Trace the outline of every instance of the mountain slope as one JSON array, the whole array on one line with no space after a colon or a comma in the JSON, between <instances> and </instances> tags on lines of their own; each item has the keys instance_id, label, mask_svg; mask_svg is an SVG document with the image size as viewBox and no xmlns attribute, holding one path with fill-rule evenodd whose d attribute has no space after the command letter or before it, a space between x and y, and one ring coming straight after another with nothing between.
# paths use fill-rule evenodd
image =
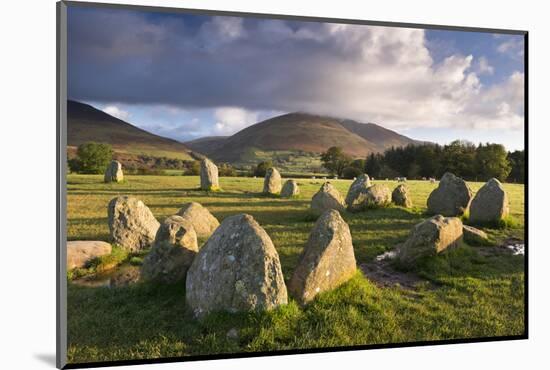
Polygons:
<instances>
[{"instance_id":1,"label":"mountain slope","mask_svg":"<svg viewBox=\"0 0 550 370\"><path fill-rule=\"evenodd\" d=\"M69 147L75 147L86 142L93 141L111 144L115 152L134 155L146 155L187 160L192 160L195 155L187 146L175 140L158 136L136 127L124 121L110 115L89 105L69 100L67 107L67 141Z\"/></svg>"},{"instance_id":2,"label":"mountain slope","mask_svg":"<svg viewBox=\"0 0 550 370\"><path fill-rule=\"evenodd\" d=\"M205 138L185 143L194 150L209 156L217 160L237 163L244 161L245 157L249 157L250 152L255 150L268 151L299 151L313 153L320 153L332 146L341 146L346 153L356 158L363 158L371 152L381 152L390 147L418 143L414 140L372 123L365 124L349 120L344 120L331 117L314 115L305 113L290 113L269 119L248 127L228 138Z\"/></svg>"}]
</instances>

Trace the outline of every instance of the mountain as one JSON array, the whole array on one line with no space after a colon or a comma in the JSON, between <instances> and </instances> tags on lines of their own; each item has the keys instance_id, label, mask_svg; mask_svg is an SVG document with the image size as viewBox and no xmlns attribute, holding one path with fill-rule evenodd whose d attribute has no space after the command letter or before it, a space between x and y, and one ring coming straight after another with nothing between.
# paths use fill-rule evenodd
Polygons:
<instances>
[{"instance_id":1,"label":"mountain","mask_svg":"<svg viewBox=\"0 0 550 370\"><path fill-rule=\"evenodd\" d=\"M355 158L365 158L369 153L381 152L393 146L403 146L420 142L394 132L372 123L360 123L352 120L302 113L290 113L263 121L248 127L229 137L208 137L184 143L194 150L202 153L218 161L238 163L249 162L252 151L282 151L320 153L332 146L342 147L345 152Z\"/></svg>"},{"instance_id":2,"label":"mountain","mask_svg":"<svg viewBox=\"0 0 550 370\"><path fill-rule=\"evenodd\" d=\"M110 115L87 104L69 100L67 106L67 142L70 151L82 143L93 141L111 144L117 156L131 156L146 155L156 157L165 157L175 159L192 160L198 156L187 146L175 140L162 137L148 132Z\"/></svg>"}]
</instances>

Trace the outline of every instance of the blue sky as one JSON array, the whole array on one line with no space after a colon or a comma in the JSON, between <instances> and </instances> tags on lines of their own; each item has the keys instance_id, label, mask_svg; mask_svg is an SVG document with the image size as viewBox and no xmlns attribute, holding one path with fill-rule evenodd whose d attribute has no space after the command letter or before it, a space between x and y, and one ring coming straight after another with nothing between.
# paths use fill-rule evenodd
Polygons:
<instances>
[{"instance_id":1,"label":"blue sky","mask_svg":"<svg viewBox=\"0 0 550 370\"><path fill-rule=\"evenodd\" d=\"M523 36L485 33L255 19L251 18L198 16L70 6L68 14L68 98L85 102L149 131L183 141L205 136L230 135L256 122L287 112L302 111L376 123L417 139L445 143L458 139L503 143L509 150L523 149L524 121L523 91L524 87Z\"/></svg>"}]
</instances>

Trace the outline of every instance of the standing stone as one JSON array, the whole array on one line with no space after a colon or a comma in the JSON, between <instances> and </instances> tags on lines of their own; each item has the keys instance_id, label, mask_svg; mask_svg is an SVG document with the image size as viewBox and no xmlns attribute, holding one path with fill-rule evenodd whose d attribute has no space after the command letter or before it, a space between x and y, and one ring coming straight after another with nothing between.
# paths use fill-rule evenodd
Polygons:
<instances>
[{"instance_id":1,"label":"standing stone","mask_svg":"<svg viewBox=\"0 0 550 370\"><path fill-rule=\"evenodd\" d=\"M219 225L219 221L204 207L200 204L196 202L190 202L183 207L176 213L193 226L198 237L209 237L215 230Z\"/></svg>"},{"instance_id":2,"label":"standing stone","mask_svg":"<svg viewBox=\"0 0 550 370\"><path fill-rule=\"evenodd\" d=\"M463 226L461 220L455 217L450 217L446 218L441 215L437 215L414 226L404 244L399 248L398 255L398 259L402 265L410 267L419 259L430 256L434 256L439 253L450 247L458 245L462 239L463 233Z\"/></svg>"},{"instance_id":3,"label":"standing stone","mask_svg":"<svg viewBox=\"0 0 550 370\"><path fill-rule=\"evenodd\" d=\"M220 225L200 250L188 271L186 282L186 299L195 316L200 317L210 312L223 310L231 312L246 311L269 310L287 303L287 290L285 285L278 254L270 238L263 228L249 215L241 214L226 218Z\"/></svg>"},{"instance_id":4,"label":"standing stone","mask_svg":"<svg viewBox=\"0 0 550 370\"><path fill-rule=\"evenodd\" d=\"M298 185L296 181L294 180L287 180L284 185L281 192L281 197L288 198L296 196L300 193Z\"/></svg>"},{"instance_id":5,"label":"standing stone","mask_svg":"<svg viewBox=\"0 0 550 370\"><path fill-rule=\"evenodd\" d=\"M364 201L366 195L366 191L371 185L370 179L367 174L363 174L356 178L351 185L348 191L345 201L347 205L349 211L358 211L362 209L362 205Z\"/></svg>"},{"instance_id":6,"label":"standing stone","mask_svg":"<svg viewBox=\"0 0 550 370\"><path fill-rule=\"evenodd\" d=\"M392 195L392 199L393 203L399 206L410 208L412 207L412 201L410 196L409 189L406 185L402 184L400 184L393 190Z\"/></svg>"},{"instance_id":7,"label":"standing stone","mask_svg":"<svg viewBox=\"0 0 550 370\"><path fill-rule=\"evenodd\" d=\"M478 223L497 222L501 220L509 214L509 202L507 194L499 180L492 178L478 191L471 204L469 220L473 223Z\"/></svg>"},{"instance_id":8,"label":"standing stone","mask_svg":"<svg viewBox=\"0 0 550 370\"><path fill-rule=\"evenodd\" d=\"M136 198L127 196L119 196L111 200L108 206L108 220L111 237L116 244L129 251L134 252L149 248L153 242L160 225L146 205L140 200Z\"/></svg>"},{"instance_id":9,"label":"standing stone","mask_svg":"<svg viewBox=\"0 0 550 370\"><path fill-rule=\"evenodd\" d=\"M365 196L362 206L362 209L375 208L379 208L388 206L391 202L391 193L389 189L386 185L379 184L375 184L366 189Z\"/></svg>"},{"instance_id":10,"label":"standing stone","mask_svg":"<svg viewBox=\"0 0 550 370\"><path fill-rule=\"evenodd\" d=\"M310 207L311 211L314 215L320 215L326 211L330 209L334 209L341 212L345 210L344 201L339 193L336 188L334 188L330 182L325 182L321 187L319 191L313 196Z\"/></svg>"},{"instance_id":11,"label":"standing stone","mask_svg":"<svg viewBox=\"0 0 550 370\"><path fill-rule=\"evenodd\" d=\"M447 171L442 177L437 188L432 191L427 200L428 212L435 214L440 214L444 216L460 216L467 210L472 196L472 192L464 180Z\"/></svg>"},{"instance_id":12,"label":"standing stone","mask_svg":"<svg viewBox=\"0 0 550 370\"><path fill-rule=\"evenodd\" d=\"M263 194L279 194L281 190L281 177L279 171L275 168L268 168L264 179Z\"/></svg>"},{"instance_id":13,"label":"standing stone","mask_svg":"<svg viewBox=\"0 0 550 370\"><path fill-rule=\"evenodd\" d=\"M317 294L334 289L351 278L356 273L356 262L349 227L336 210L327 210L318 219L312 231L289 284L289 292L297 299L300 304L305 304L311 301Z\"/></svg>"},{"instance_id":14,"label":"standing stone","mask_svg":"<svg viewBox=\"0 0 550 370\"><path fill-rule=\"evenodd\" d=\"M110 254L112 251L112 245L103 241L67 241L67 270L85 267L86 263L92 259L95 258Z\"/></svg>"},{"instance_id":15,"label":"standing stone","mask_svg":"<svg viewBox=\"0 0 550 370\"><path fill-rule=\"evenodd\" d=\"M485 245L489 242L487 234L483 231L473 227L467 225L463 225L463 237L465 242L471 245Z\"/></svg>"},{"instance_id":16,"label":"standing stone","mask_svg":"<svg viewBox=\"0 0 550 370\"><path fill-rule=\"evenodd\" d=\"M201 160L200 173L201 189L209 191L212 190L218 190L219 188L218 172L218 168L213 162L206 158Z\"/></svg>"},{"instance_id":17,"label":"standing stone","mask_svg":"<svg viewBox=\"0 0 550 370\"><path fill-rule=\"evenodd\" d=\"M116 182L122 182L123 180L123 176L122 165L119 161L114 160L112 161L111 161L106 170L104 176L104 181L105 183Z\"/></svg>"},{"instance_id":18,"label":"standing stone","mask_svg":"<svg viewBox=\"0 0 550 370\"><path fill-rule=\"evenodd\" d=\"M144 280L166 283L173 283L184 280L188 269L191 265L195 256L198 251L197 236L192 225L180 216L175 215L167 218L161 225L157 232L153 246L151 250L144 260L142 266L141 275Z\"/></svg>"}]
</instances>

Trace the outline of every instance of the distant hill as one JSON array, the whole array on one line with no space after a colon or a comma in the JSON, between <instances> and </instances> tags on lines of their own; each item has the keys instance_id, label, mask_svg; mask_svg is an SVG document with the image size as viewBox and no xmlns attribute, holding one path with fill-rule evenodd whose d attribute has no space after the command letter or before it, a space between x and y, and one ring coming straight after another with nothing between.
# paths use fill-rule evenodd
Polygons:
<instances>
[{"instance_id":1,"label":"distant hill","mask_svg":"<svg viewBox=\"0 0 550 370\"><path fill-rule=\"evenodd\" d=\"M316 115L304 113L290 113L263 121L248 127L229 137L208 137L184 143L189 147L218 161L237 163L246 163L254 161L254 153L258 151L264 152L297 152L320 153L332 146L340 146L348 154L356 158L365 158L369 153L381 152L393 146L403 146L420 142L394 132L372 123L361 123L351 120Z\"/></svg>"},{"instance_id":2,"label":"distant hill","mask_svg":"<svg viewBox=\"0 0 550 370\"><path fill-rule=\"evenodd\" d=\"M83 143L93 141L111 144L117 156L128 156L146 155L156 157L163 157L186 160L191 160L200 157L184 144L175 140L155 135L112 116L87 104L69 100L67 107L67 139L69 150L74 152L74 148Z\"/></svg>"}]
</instances>

